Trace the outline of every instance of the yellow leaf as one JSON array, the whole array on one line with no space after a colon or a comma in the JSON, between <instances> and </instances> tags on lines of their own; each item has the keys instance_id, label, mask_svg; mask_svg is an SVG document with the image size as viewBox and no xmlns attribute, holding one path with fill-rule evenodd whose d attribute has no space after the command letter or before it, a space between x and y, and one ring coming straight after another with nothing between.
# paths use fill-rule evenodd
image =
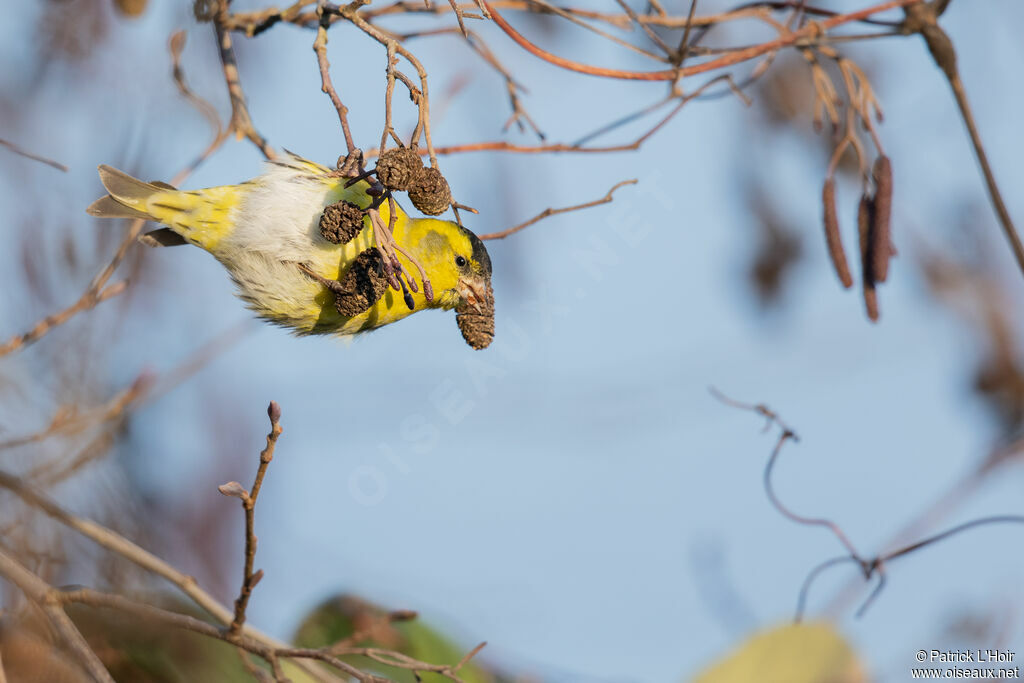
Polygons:
<instances>
[{"instance_id":1,"label":"yellow leaf","mask_svg":"<svg viewBox=\"0 0 1024 683\"><path fill-rule=\"evenodd\" d=\"M788 624L757 633L729 654L720 659L694 678L692 683L866 683L868 679L863 667L851 647L829 622Z\"/></svg>"}]
</instances>

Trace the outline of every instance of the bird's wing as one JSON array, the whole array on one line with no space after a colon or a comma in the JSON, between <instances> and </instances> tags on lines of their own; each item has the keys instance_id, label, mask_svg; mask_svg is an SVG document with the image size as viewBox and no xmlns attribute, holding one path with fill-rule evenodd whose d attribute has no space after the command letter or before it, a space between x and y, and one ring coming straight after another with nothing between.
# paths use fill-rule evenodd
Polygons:
<instances>
[{"instance_id":1,"label":"bird's wing","mask_svg":"<svg viewBox=\"0 0 1024 683\"><path fill-rule=\"evenodd\" d=\"M306 159L286 149L284 149L285 154L283 158L272 160L270 163L300 171L307 174L318 175L324 175L330 173L331 169Z\"/></svg>"}]
</instances>

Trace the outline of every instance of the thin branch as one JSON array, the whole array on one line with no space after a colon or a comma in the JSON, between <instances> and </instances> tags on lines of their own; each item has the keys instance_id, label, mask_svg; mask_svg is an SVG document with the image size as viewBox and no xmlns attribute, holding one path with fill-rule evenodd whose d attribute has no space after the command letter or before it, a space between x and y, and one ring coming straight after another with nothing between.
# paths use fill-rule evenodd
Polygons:
<instances>
[{"instance_id":1,"label":"thin branch","mask_svg":"<svg viewBox=\"0 0 1024 683\"><path fill-rule=\"evenodd\" d=\"M94 278L79 300L65 310L47 317L40 321L28 332L15 336L0 346L0 358L35 342L56 327L65 323L79 313L89 310L106 300L122 293L129 284L125 281L106 286L136 240L145 224L145 220L137 219L132 221L126 234L110 262ZM211 106L193 93L187 86L179 63L181 50L184 46L184 38L175 33L170 42L174 79L180 91L203 113ZM196 159L176 174L171 180L172 185L180 184L219 148L227 138L228 131L221 131L219 119L215 115L210 124L216 127L214 139ZM227 35L229 47L231 39Z\"/></svg>"},{"instance_id":2,"label":"thin branch","mask_svg":"<svg viewBox=\"0 0 1024 683\"><path fill-rule=\"evenodd\" d=\"M479 236L481 240L501 239L518 232L548 217L555 215L579 210L601 205L613 201L613 193L622 186L636 184L638 179L631 179L622 181L613 186L602 198L581 204L562 208L550 208L546 209L534 217L525 222L508 229L498 232L484 234Z\"/></svg>"},{"instance_id":3,"label":"thin branch","mask_svg":"<svg viewBox=\"0 0 1024 683\"><path fill-rule=\"evenodd\" d=\"M284 645L274 646L246 635L234 636L215 626L194 617L160 608L117 595L85 588L61 592L56 590L50 599L61 604L76 603L99 608L110 609L141 619L200 634L215 639L231 643L263 658L271 664L279 657L302 657L321 660L360 681L374 683L385 680L320 651L310 650L298 654L296 649Z\"/></svg>"},{"instance_id":4,"label":"thin branch","mask_svg":"<svg viewBox=\"0 0 1024 683\"><path fill-rule=\"evenodd\" d=\"M715 70L743 62L814 37L821 31L854 21L891 9L919 3L923 0L890 0L847 14L833 16L820 22L807 25L803 28L772 41L742 49L731 51L722 57L692 66L652 72L638 72L604 68L583 64L557 56L542 49L517 32L492 6L488 5L495 23L511 38L528 52L552 64L568 70L600 77L624 80L655 81L674 81L680 78Z\"/></svg>"},{"instance_id":5,"label":"thin branch","mask_svg":"<svg viewBox=\"0 0 1024 683\"><path fill-rule=\"evenodd\" d=\"M522 145L501 141L483 142L437 147L435 151L440 155L474 152L495 151L530 154L545 153L582 153L595 154L611 152L633 151L640 147L674 118L690 101L713 95L704 93L711 86L721 82L731 82L731 78L727 73L711 78L691 93L684 96L671 97L648 109L652 111L669 102L678 100L677 104L654 125L631 142L622 144L597 147L583 147L582 143L598 134L603 134L604 129L595 134L591 134L574 144L554 143L534 146ZM725 93L734 93L736 86L732 85ZM377 151L372 149L368 155L373 156ZM645 109L640 115L649 111Z\"/></svg>"},{"instance_id":6,"label":"thin branch","mask_svg":"<svg viewBox=\"0 0 1024 683\"><path fill-rule=\"evenodd\" d=\"M64 172L68 172L68 167L63 164L39 155L28 152L11 142L0 138L0 146L5 147L14 153L20 156L42 163Z\"/></svg>"},{"instance_id":7,"label":"thin branch","mask_svg":"<svg viewBox=\"0 0 1024 683\"><path fill-rule=\"evenodd\" d=\"M245 516L245 554L242 585L234 606L234 615L227 634L230 639L238 635L245 621L247 605L253 589L263 576L262 570L254 572L254 562L257 545L254 526L254 515L256 502L269 464L273 458L277 440L282 432L282 428L279 423L281 412L280 406L272 400L268 408L268 415L271 425L271 431L267 434L265 447L260 454L260 460L254 482L250 490L246 491L235 481L218 487L222 494L241 498Z\"/></svg>"},{"instance_id":8,"label":"thin branch","mask_svg":"<svg viewBox=\"0 0 1024 683\"><path fill-rule=\"evenodd\" d=\"M323 12L324 0L318 3L317 12L320 18L316 39L313 44L313 49L317 56L322 85L320 90L328 95L337 112L346 143L348 154L352 154L356 149L350 129L347 116L348 110L341 100L334 87L329 72L330 66L327 56L327 29L328 23Z\"/></svg>"},{"instance_id":9,"label":"thin branch","mask_svg":"<svg viewBox=\"0 0 1024 683\"><path fill-rule=\"evenodd\" d=\"M798 596L795 621L801 621L805 611L807 595L812 584L823 571L844 562L853 562L859 566L864 582L877 577L877 584L855 613L857 617L862 616L884 589L887 581L886 568L888 562L973 528L996 523L1011 523L1024 524L1024 515L1001 515L976 519L897 549L868 558L860 554L838 526L829 520L803 517L795 514L783 505L772 489L770 475L781 448L788 439L798 440L795 433L779 419L776 413L763 404L749 404L733 400L712 387L711 393L719 400L731 407L756 413L766 419L765 429L775 425L779 427L781 434L772 452L764 472L764 484L769 499L779 512L794 522L806 525L825 526L837 537L846 550L848 554L824 561L810 571L803 582Z\"/></svg>"},{"instance_id":10,"label":"thin branch","mask_svg":"<svg viewBox=\"0 0 1024 683\"><path fill-rule=\"evenodd\" d=\"M125 558L145 570L169 581L217 621L227 626L231 624L234 617L233 613L200 587L194 577L184 574L165 561L105 526L69 513L49 497L35 489L22 479L0 470L0 487L8 490L17 495L24 503L43 512L55 520L91 540L106 549ZM280 648L288 646L250 626L245 625L242 630L243 634L269 647ZM315 676L321 673L316 669L306 669Z\"/></svg>"},{"instance_id":11,"label":"thin branch","mask_svg":"<svg viewBox=\"0 0 1024 683\"><path fill-rule=\"evenodd\" d=\"M93 680L99 683L115 683L99 658L90 647L81 633L64 611L59 602L55 602L51 597L58 591L0 549L0 574L14 585L41 609L69 649L77 656Z\"/></svg>"},{"instance_id":12,"label":"thin branch","mask_svg":"<svg viewBox=\"0 0 1024 683\"><path fill-rule=\"evenodd\" d=\"M805 615L807 599L811 586L820 574L826 570L843 563L851 563L856 564L860 569L860 562L850 554L840 556L834 557L821 563L813 568L807 575L802 584L798 594L797 604L794 617L794 622L800 623Z\"/></svg>"},{"instance_id":13,"label":"thin branch","mask_svg":"<svg viewBox=\"0 0 1024 683\"><path fill-rule=\"evenodd\" d=\"M987 187L991 202L1018 266L1024 274L1024 246L1007 209L983 145L969 101L958 71L956 54L952 41L938 23L936 10L940 13L945 9L946 3L941 3L937 8L925 3L905 8L906 19L902 27L904 33L919 33L925 41L934 60L943 72L952 90L962 118L967 129Z\"/></svg>"},{"instance_id":14,"label":"thin branch","mask_svg":"<svg viewBox=\"0 0 1024 683\"><path fill-rule=\"evenodd\" d=\"M241 84L231 37L226 25L226 19L228 15L228 0L219 0L217 11L213 19L222 66L231 104L232 114L229 129L240 139L244 137L249 139L263 154L268 159L275 159L275 153L265 140L256 130L247 107L246 100Z\"/></svg>"},{"instance_id":15,"label":"thin branch","mask_svg":"<svg viewBox=\"0 0 1024 683\"><path fill-rule=\"evenodd\" d=\"M100 290L90 287L74 304L60 312L46 317L39 321L29 331L13 337L0 346L0 357L21 349L35 342L55 328L65 323L79 313L92 309L99 304L124 292L127 287L127 281L122 281Z\"/></svg>"},{"instance_id":16,"label":"thin branch","mask_svg":"<svg viewBox=\"0 0 1024 683\"><path fill-rule=\"evenodd\" d=\"M183 68L180 63L181 55L185 47L187 34L183 29L173 33L169 41L169 49L172 59L172 76L181 94L206 118L212 129L212 138L210 144L178 175L191 173L217 150L230 137L231 131L225 128L215 107L205 99L198 95L188 86Z\"/></svg>"}]
</instances>

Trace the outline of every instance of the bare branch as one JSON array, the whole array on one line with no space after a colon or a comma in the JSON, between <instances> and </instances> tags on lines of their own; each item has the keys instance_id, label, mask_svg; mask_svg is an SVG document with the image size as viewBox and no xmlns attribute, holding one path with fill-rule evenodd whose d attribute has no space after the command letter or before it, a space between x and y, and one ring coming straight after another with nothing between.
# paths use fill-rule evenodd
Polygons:
<instances>
[{"instance_id":1,"label":"bare branch","mask_svg":"<svg viewBox=\"0 0 1024 683\"><path fill-rule=\"evenodd\" d=\"M613 201L613 193L622 186L637 184L636 179L622 181L613 186L602 198L581 204L562 208L549 208L525 222L511 228L498 232L480 235L481 240L503 239L532 225L545 218L555 215L602 205Z\"/></svg>"},{"instance_id":2,"label":"bare branch","mask_svg":"<svg viewBox=\"0 0 1024 683\"><path fill-rule=\"evenodd\" d=\"M260 454L260 460L253 485L249 491L245 491L237 483L232 482L239 491L228 492L222 487L220 492L226 495L235 495L241 499L245 515L245 555L242 585L234 607L234 615L227 633L228 638L233 638L238 635L245 621L245 611L253 589L262 577L262 570L254 572L254 560L257 547L257 540L254 529L254 515L256 502L269 464L273 458L277 440L283 431L279 423L281 410L277 402L271 401L267 411L271 424L271 429L266 438L266 446Z\"/></svg>"},{"instance_id":3,"label":"bare branch","mask_svg":"<svg viewBox=\"0 0 1024 683\"><path fill-rule=\"evenodd\" d=\"M11 142L0 138L0 146L5 147L14 153L20 156L42 163L64 172L68 172L68 167L63 164L39 155L28 152Z\"/></svg>"},{"instance_id":4,"label":"bare branch","mask_svg":"<svg viewBox=\"0 0 1024 683\"><path fill-rule=\"evenodd\" d=\"M71 620L53 598L58 591L0 549L0 574L18 588L43 611L65 644L79 659L93 680L99 683L114 683L114 680Z\"/></svg>"},{"instance_id":5,"label":"bare branch","mask_svg":"<svg viewBox=\"0 0 1024 683\"><path fill-rule=\"evenodd\" d=\"M982 171L991 202L1018 266L1024 274L1024 246L1009 214L988 159L967 95L959 74L954 46L948 35L938 24L937 17L946 7L947 2L941 2L936 6L924 3L905 8L906 20L902 27L904 33L919 33L925 41L933 58L946 77L952 90L962 118L967 129L977 158Z\"/></svg>"}]
</instances>

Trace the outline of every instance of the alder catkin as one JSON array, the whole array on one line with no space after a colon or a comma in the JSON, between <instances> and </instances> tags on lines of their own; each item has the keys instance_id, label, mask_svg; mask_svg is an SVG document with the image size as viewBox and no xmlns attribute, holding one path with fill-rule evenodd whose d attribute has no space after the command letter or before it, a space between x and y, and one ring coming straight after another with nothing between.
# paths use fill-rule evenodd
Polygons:
<instances>
[{"instance_id":1,"label":"alder catkin","mask_svg":"<svg viewBox=\"0 0 1024 683\"><path fill-rule=\"evenodd\" d=\"M875 200L866 193L860 199L857 218L862 274L862 288L866 311L869 318L874 322L878 320L879 314L874 266L872 257L877 237L874 233L874 214L876 209Z\"/></svg>"},{"instance_id":2,"label":"alder catkin","mask_svg":"<svg viewBox=\"0 0 1024 683\"><path fill-rule=\"evenodd\" d=\"M844 288L851 288L853 281L841 240L837 215L834 179L828 178L825 182L823 190L823 213L825 233L828 251L834 268L841 283Z\"/></svg>"},{"instance_id":3,"label":"alder catkin","mask_svg":"<svg viewBox=\"0 0 1024 683\"><path fill-rule=\"evenodd\" d=\"M872 217L872 240L870 257L873 265L872 272L876 282L885 282L887 278L890 259L893 253L891 235L891 213L893 184L891 163L889 158L883 155L876 159L873 166L872 173L876 187Z\"/></svg>"}]
</instances>

